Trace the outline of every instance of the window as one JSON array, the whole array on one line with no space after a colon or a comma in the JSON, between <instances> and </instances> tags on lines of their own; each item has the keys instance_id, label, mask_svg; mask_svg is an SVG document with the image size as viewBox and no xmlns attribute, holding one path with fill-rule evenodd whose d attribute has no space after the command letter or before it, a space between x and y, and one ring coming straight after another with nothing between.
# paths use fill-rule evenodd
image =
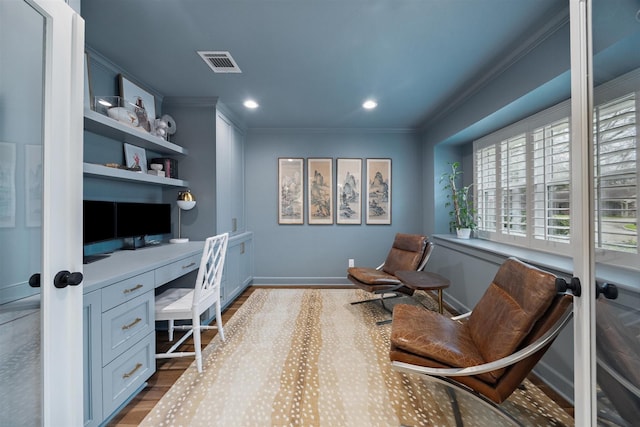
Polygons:
<instances>
[{"instance_id":1,"label":"window","mask_svg":"<svg viewBox=\"0 0 640 427\"><path fill-rule=\"evenodd\" d=\"M564 242L568 242L570 230L569 222L570 194L570 131L568 118L564 118L556 122L535 129L532 134L533 152L533 190L532 231L534 239Z\"/></svg>"},{"instance_id":2,"label":"window","mask_svg":"<svg viewBox=\"0 0 640 427\"><path fill-rule=\"evenodd\" d=\"M566 252L566 246L571 240L571 210L570 105L567 101L480 139L474 142L474 180L479 236L493 240L504 241L554 252ZM638 261L637 202L637 139L640 113L637 103L640 92L640 69L596 89L594 115L594 173L596 246L605 257L611 250L619 255L610 258L620 258L620 253L633 254L633 258L623 258L625 263Z\"/></svg>"},{"instance_id":3,"label":"window","mask_svg":"<svg viewBox=\"0 0 640 427\"><path fill-rule=\"evenodd\" d=\"M636 98L635 94L631 94L596 107L594 113L594 152L597 160L595 164L596 226L596 247L626 252L637 252L637 170L636 155L637 151Z\"/></svg>"}]
</instances>

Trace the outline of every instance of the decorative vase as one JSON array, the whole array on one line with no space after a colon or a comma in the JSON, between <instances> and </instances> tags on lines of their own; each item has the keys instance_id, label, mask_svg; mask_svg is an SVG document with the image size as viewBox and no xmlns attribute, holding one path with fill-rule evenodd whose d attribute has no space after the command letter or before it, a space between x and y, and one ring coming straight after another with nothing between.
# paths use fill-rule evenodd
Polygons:
<instances>
[{"instance_id":1,"label":"decorative vase","mask_svg":"<svg viewBox=\"0 0 640 427\"><path fill-rule=\"evenodd\" d=\"M462 228L456 230L457 236L458 238L463 239L468 239L470 238L471 230L470 228Z\"/></svg>"}]
</instances>

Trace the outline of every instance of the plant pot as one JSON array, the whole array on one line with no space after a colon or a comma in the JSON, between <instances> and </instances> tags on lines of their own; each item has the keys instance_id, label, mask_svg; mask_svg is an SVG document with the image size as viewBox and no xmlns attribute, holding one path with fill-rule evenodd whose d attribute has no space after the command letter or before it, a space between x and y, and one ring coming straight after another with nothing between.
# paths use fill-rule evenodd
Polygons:
<instances>
[{"instance_id":1,"label":"plant pot","mask_svg":"<svg viewBox=\"0 0 640 427\"><path fill-rule=\"evenodd\" d=\"M458 238L463 239L468 239L470 238L471 230L470 228L462 228L456 230L457 236Z\"/></svg>"}]
</instances>

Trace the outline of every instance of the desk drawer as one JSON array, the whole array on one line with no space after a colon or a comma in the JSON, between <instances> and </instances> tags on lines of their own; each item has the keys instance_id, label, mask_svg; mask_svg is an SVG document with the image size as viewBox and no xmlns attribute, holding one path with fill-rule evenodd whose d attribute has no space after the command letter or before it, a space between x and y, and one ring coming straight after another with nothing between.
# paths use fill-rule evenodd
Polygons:
<instances>
[{"instance_id":1,"label":"desk drawer","mask_svg":"<svg viewBox=\"0 0 640 427\"><path fill-rule=\"evenodd\" d=\"M166 265L155 270L155 286L158 287L168 282L199 268L200 262L202 255L198 254Z\"/></svg>"},{"instance_id":2,"label":"desk drawer","mask_svg":"<svg viewBox=\"0 0 640 427\"><path fill-rule=\"evenodd\" d=\"M109 364L103 368L102 378L103 388L103 420L107 417L134 393L155 371L155 334L151 333Z\"/></svg>"},{"instance_id":3,"label":"desk drawer","mask_svg":"<svg viewBox=\"0 0 640 427\"><path fill-rule=\"evenodd\" d=\"M128 279L113 284L102 289L102 310L106 311L116 306L154 289L154 271L150 271L140 275L134 276Z\"/></svg>"},{"instance_id":4,"label":"desk drawer","mask_svg":"<svg viewBox=\"0 0 640 427\"><path fill-rule=\"evenodd\" d=\"M102 343L103 365L107 364L121 353L150 332L154 331L155 305L154 292L147 292L147 293L118 306L102 314Z\"/></svg>"}]
</instances>

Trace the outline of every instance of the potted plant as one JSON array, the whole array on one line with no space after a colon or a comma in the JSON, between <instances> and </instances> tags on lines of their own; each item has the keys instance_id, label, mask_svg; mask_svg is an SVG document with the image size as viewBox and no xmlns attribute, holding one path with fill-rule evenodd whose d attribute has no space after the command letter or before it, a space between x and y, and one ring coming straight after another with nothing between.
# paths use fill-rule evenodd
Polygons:
<instances>
[{"instance_id":1,"label":"potted plant","mask_svg":"<svg viewBox=\"0 0 640 427\"><path fill-rule=\"evenodd\" d=\"M451 219L450 224L450 228L456 231L459 238L469 238L471 231L477 227L475 220L476 209L474 209L470 190L472 185L459 187L456 182L463 173L460 169L460 162L450 163L451 170L442 174L440 179L440 183L444 183L443 190L447 191L447 201L444 206L450 208L449 214Z\"/></svg>"}]
</instances>

